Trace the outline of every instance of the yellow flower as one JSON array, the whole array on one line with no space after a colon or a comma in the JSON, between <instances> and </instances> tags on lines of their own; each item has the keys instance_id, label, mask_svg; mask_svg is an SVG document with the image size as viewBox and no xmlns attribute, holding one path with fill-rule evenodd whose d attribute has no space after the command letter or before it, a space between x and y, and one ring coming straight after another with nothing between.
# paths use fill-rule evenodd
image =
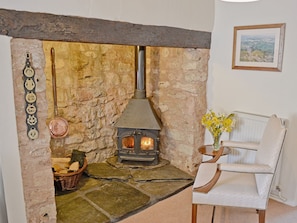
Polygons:
<instances>
[{"instance_id":1,"label":"yellow flower","mask_svg":"<svg viewBox=\"0 0 297 223\"><path fill-rule=\"evenodd\" d=\"M223 132L231 132L235 124L234 115L233 113L228 115L222 114L217 114L211 110L209 112L204 115L203 116L201 121L202 125L206 127L214 137L220 136Z\"/></svg>"}]
</instances>

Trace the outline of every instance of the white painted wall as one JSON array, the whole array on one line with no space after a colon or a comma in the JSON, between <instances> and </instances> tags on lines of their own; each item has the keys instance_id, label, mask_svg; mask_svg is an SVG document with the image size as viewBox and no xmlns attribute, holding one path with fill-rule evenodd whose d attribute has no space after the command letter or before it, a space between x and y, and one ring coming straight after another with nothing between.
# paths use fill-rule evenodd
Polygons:
<instances>
[{"instance_id":1,"label":"white painted wall","mask_svg":"<svg viewBox=\"0 0 297 223\"><path fill-rule=\"evenodd\" d=\"M266 115L270 115L274 113L289 120L289 127L284 149L283 165L281 179L281 183L282 195L287 198L287 203L291 205L297 205L297 164L296 160L297 154L297 101L296 97L297 93L297 53L297 46L296 42L297 36L297 22L295 9L297 8L297 1L291 0L260 0L259 2L243 3L228 3L215 0L215 18L214 29L212 35L212 42L209 66L208 97L208 107L218 111L223 111L228 112L236 110ZM231 70L233 39L233 27L243 25L268 24L273 23L286 23L285 45L282 72L235 70Z\"/></svg>"},{"instance_id":2,"label":"white painted wall","mask_svg":"<svg viewBox=\"0 0 297 223\"><path fill-rule=\"evenodd\" d=\"M5 198L3 183L1 162L1 158L0 160L0 223L8 223L7 214Z\"/></svg>"},{"instance_id":3,"label":"white painted wall","mask_svg":"<svg viewBox=\"0 0 297 223\"><path fill-rule=\"evenodd\" d=\"M214 15L214 0L161 0L124 0L43 0L42 2L37 0L1 0L0 4L0 8L37 12L46 12L56 14L71 15L129 22L139 24L160 25L176 27L202 31L210 31L213 29ZM25 207L22 185L20 164L14 106L13 95L13 86L11 68L10 37L0 36L0 64L1 70L0 93L1 97L0 104L0 121L1 125L0 132L0 157L2 165L3 180L9 223L22 223L26 222Z\"/></svg>"},{"instance_id":4,"label":"white painted wall","mask_svg":"<svg viewBox=\"0 0 297 223\"><path fill-rule=\"evenodd\" d=\"M0 35L0 47L1 45L0 56L1 77L0 86L1 103L0 112L0 121L1 125L0 132L0 155L2 170L3 182L8 218L9 222L13 223L22 222L26 222L22 180L21 177L20 158L19 157L18 142L16 126L15 109L14 105L13 88L12 72L11 63L10 38Z\"/></svg>"}]
</instances>

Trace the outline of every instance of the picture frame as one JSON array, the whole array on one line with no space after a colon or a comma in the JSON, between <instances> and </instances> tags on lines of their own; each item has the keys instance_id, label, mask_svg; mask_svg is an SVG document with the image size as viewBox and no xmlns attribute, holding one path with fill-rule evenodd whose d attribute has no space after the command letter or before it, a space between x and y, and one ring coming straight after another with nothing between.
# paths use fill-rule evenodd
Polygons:
<instances>
[{"instance_id":1,"label":"picture frame","mask_svg":"<svg viewBox=\"0 0 297 223\"><path fill-rule=\"evenodd\" d=\"M284 47L285 31L285 23L281 23L277 24L258 25L246 26L234 26L233 46L232 65L232 69L254 70L271 71L282 71L282 64Z\"/></svg>"}]
</instances>

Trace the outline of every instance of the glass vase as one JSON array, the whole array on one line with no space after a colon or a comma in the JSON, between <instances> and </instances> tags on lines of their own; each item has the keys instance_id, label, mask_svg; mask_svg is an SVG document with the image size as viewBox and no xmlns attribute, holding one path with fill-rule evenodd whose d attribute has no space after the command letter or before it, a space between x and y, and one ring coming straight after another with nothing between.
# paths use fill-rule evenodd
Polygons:
<instances>
[{"instance_id":1,"label":"glass vase","mask_svg":"<svg viewBox=\"0 0 297 223\"><path fill-rule=\"evenodd\" d=\"M213 138L213 149L214 151L218 151L220 149L221 143L220 142L221 134L216 135L216 136L212 134Z\"/></svg>"}]
</instances>

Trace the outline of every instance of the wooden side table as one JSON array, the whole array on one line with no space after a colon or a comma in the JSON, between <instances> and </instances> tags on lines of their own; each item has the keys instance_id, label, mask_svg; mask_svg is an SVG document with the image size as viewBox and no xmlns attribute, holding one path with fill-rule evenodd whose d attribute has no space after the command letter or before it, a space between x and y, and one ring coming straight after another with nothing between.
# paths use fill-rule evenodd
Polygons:
<instances>
[{"instance_id":1,"label":"wooden side table","mask_svg":"<svg viewBox=\"0 0 297 223\"><path fill-rule=\"evenodd\" d=\"M204 145L200 147L199 148L198 150L201 154L214 157L215 156L218 154L219 150L218 151L214 151L213 148L214 148L213 145ZM230 153L230 148L226 147L224 147L223 154L222 152L221 156L226 155Z\"/></svg>"},{"instance_id":2,"label":"wooden side table","mask_svg":"<svg viewBox=\"0 0 297 223\"><path fill-rule=\"evenodd\" d=\"M230 153L231 149L228 147L226 147L222 146L220 150L214 151L213 148L214 148L213 145L203 145L198 148L199 153L203 154L202 155L210 156L213 158L204 162L216 162L221 156L228 155Z\"/></svg>"}]
</instances>

